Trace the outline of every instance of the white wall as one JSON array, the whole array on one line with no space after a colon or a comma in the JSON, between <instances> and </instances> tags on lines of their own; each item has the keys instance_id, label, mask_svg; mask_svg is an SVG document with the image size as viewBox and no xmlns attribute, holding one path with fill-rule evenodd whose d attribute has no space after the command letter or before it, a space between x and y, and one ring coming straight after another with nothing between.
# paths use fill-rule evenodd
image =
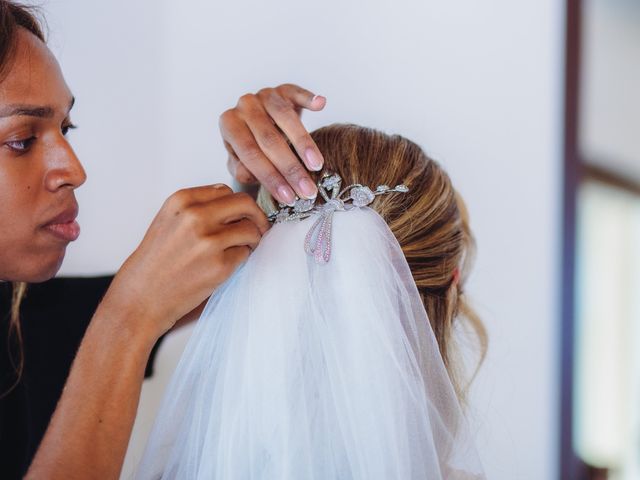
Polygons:
<instances>
[{"instance_id":1,"label":"white wall","mask_svg":"<svg viewBox=\"0 0 640 480\"><path fill-rule=\"evenodd\" d=\"M88 181L78 192L80 208L81 239L71 247L61 274L91 274L113 272L123 262L140 240L163 199L162 171L167 162L162 142L166 131L165 111L162 103L169 95L162 70L163 64L164 13L151 2L112 0L105 2L87 2L72 0L47 0L44 9L49 29L50 46L59 58L68 83L77 100L71 118L80 128L70 133L74 146L87 171Z\"/></svg>"},{"instance_id":2,"label":"white wall","mask_svg":"<svg viewBox=\"0 0 640 480\"><path fill-rule=\"evenodd\" d=\"M488 327L491 341L488 359L475 385L473 397L480 453L490 479L555 479L557 436L558 259L561 171L561 87L563 28L563 2L493 0L364 2L331 0L309 3L290 0L220 2L197 0L174 2L50 0L47 4L54 48L79 100L75 115L81 129L71 134L92 179L81 191L83 236L69 251L63 274L112 272L136 244L163 197L179 187L229 179L225 169L225 156L217 131L217 117L243 93L283 82L296 82L328 97L326 111L305 117L310 128L337 121L350 121L404 134L418 142L444 165L467 201L479 247L478 261L468 289ZM162 387L146 384L126 477L153 414L154 397ZM169 340L160 352L160 381L168 376L187 334Z\"/></svg>"}]
</instances>

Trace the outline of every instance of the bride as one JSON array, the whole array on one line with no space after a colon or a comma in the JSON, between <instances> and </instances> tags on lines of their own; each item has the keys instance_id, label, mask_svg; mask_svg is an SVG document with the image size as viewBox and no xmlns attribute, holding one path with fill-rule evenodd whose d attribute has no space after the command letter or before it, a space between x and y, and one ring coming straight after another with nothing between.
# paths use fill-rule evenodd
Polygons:
<instances>
[{"instance_id":1,"label":"bride","mask_svg":"<svg viewBox=\"0 0 640 480\"><path fill-rule=\"evenodd\" d=\"M325 158L325 172L315 174L320 195L314 200L298 200L294 206L277 205L263 189L258 200L275 224L242 267L212 295L194 331L167 390L136 476L146 479L485 479L463 411L468 383L456 351L455 331L474 331L482 358L487 340L483 326L466 301L463 289L474 247L464 204L443 169L410 140L354 125L333 125L316 131L311 135Z\"/></svg>"}]
</instances>

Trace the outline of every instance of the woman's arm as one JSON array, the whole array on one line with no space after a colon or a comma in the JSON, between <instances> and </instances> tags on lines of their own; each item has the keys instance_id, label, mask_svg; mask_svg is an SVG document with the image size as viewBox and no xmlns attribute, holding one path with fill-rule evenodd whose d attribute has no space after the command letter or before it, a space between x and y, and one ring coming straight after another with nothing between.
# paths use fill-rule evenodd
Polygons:
<instances>
[{"instance_id":1,"label":"woman's arm","mask_svg":"<svg viewBox=\"0 0 640 480\"><path fill-rule=\"evenodd\" d=\"M175 325L177 320L191 317L216 287L222 283L248 255L268 226L266 218L248 194L232 194L230 188L203 187L180 191L167 201L150 227L142 243L118 272L92 320L78 351L58 405L26 477L34 479L118 478L121 469L135 417L146 363L152 347L160 336ZM323 157L299 119L302 108L314 111L324 109L325 99L294 85L282 85L242 97L237 106L221 115L220 126L229 156L229 170L241 184L262 183L278 200L288 200L294 195L307 196L313 192L301 187L302 180L310 178L304 166L312 170L320 170ZM304 165L289 149L291 143Z\"/></svg>"},{"instance_id":2,"label":"woman's arm","mask_svg":"<svg viewBox=\"0 0 640 480\"><path fill-rule=\"evenodd\" d=\"M58 405L26 477L36 479L81 479L92 478L117 479L121 469L135 417L146 364L153 343L150 336L130 328L138 319L117 308L101 305L91 321L74 362Z\"/></svg>"},{"instance_id":3,"label":"woman's arm","mask_svg":"<svg viewBox=\"0 0 640 480\"><path fill-rule=\"evenodd\" d=\"M253 199L245 194L233 193L227 186L212 186L184 190L173 195L165 204L154 220L141 244L120 269L91 321L73 364L59 403L27 475L32 479L118 478L134 420L147 359L156 340L178 320L199 305L246 259L268 228L268 221Z\"/></svg>"}]
</instances>

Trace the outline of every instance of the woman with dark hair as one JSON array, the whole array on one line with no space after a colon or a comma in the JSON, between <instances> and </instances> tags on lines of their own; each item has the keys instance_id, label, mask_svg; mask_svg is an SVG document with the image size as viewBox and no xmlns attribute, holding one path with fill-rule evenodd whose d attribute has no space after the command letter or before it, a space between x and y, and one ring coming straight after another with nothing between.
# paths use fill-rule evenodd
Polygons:
<instances>
[{"instance_id":1,"label":"woman with dark hair","mask_svg":"<svg viewBox=\"0 0 640 480\"><path fill-rule=\"evenodd\" d=\"M141 243L118 272L92 318L75 357L63 391L43 439L29 439L29 444L40 445L34 457L25 442L21 458L10 458L0 466L3 478L115 478L119 475L135 415L147 357L158 338L182 318L187 318L248 256L268 228L267 218L251 197L219 184L181 190L170 197L163 205ZM0 339L3 346L11 341L21 353L19 305L29 283L38 283L54 277L62 262L67 245L78 237L76 190L87 178L65 135L73 126L70 115L74 100L57 62L45 44L43 32L30 9L8 1L0 0L0 280L13 284L9 338ZM251 121L234 117L233 125L223 119L226 143L241 159L248 155L263 167L253 170L258 177L269 176L265 181L277 199L289 203L297 196L314 196L315 190L304 168L290 153L271 163L271 152L245 139L251 127L266 131L276 122L292 137L308 168L321 168L322 158L298 119L297 109L322 109L325 100L295 86L284 86L278 90L268 90L259 109L250 114ZM0 418L10 418L14 412L0 402ZM20 381L21 354L15 356L15 380ZM71 363L69 358L50 358L51 363ZM3 386L10 390L16 381Z\"/></svg>"}]
</instances>

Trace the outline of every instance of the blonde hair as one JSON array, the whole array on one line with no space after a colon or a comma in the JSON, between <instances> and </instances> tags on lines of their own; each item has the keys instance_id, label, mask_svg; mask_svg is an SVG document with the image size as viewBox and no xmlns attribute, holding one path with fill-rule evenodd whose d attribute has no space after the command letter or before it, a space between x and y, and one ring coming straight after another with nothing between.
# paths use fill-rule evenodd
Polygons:
<instances>
[{"instance_id":1,"label":"blonde hair","mask_svg":"<svg viewBox=\"0 0 640 480\"><path fill-rule=\"evenodd\" d=\"M6 391L0 393L0 400L7 395L17 386L22 376L24 368L24 353L22 333L20 322L20 306L27 290L27 283L21 282L13 282L12 287L12 300L10 312L8 333L7 338L7 347L9 354L9 358L16 375L14 382ZM17 347L17 361L14 357L14 350L12 347L12 341L15 335Z\"/></svg>"},{"instance_id":2,"label":"blonde hair","mask_svg":"<svg viewBox=\"0 0 640 480\"><path fill-rule=\"evenodd\" d=\"M315 130L311 135L325 158L325 169L339 174L346 184L359 183L375 187L380 184L393 185L404 183L410 188L408 194L379 196L370 206L383 217L398 241L407 260L439 346L440 352L459 399L464 404L469 386L482 362L486 353L488 340L484 325L467 300L464 290L464 285L469 273L475 252L475 241L470 228L467 209L461 197L455 190L446 172L416 144L398 135L388 135L375 130L354 125L336 124ZM463 363L455 341L454 329L457 321L470 328L478 344L479 359L474 374L465 379ZM266 209L273 209L273 199L261 188L259 203ZM318 180L319 173L313 176Z\"/></svg>"}]
</instances>

